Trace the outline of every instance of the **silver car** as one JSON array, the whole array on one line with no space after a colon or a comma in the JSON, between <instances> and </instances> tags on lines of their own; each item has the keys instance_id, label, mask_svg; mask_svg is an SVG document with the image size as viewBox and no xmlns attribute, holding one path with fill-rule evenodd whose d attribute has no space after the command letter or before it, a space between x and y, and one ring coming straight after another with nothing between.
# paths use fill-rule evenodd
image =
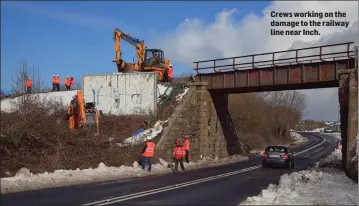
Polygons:
<instances>
[{"instance_id":1,"label":"silver car","mask_svg":"<svg viewBox=\"0 0 359 206\"><path fill-rule=\"evenodd\" d=\"M295 161L294 154L295 153L289 146L281 145L278 145L274 146L268 146L265 150L265 151L262 155L262 167L266 168L275 165L283 166L289 168L294 168Z\"/></svg>"}]
</instances>

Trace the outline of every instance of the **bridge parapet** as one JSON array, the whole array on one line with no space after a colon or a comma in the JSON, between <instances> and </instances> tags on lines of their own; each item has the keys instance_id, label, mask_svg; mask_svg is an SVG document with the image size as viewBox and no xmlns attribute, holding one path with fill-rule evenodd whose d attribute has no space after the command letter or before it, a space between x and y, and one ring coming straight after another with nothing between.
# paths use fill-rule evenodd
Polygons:
<instances>
[{"instance_id":1,"label":"bridge parapet","mask_svg":"<svg viewBox=\"0 0 359 206\"><path fill-rule=\"evenodd\" d=\"M300 89L317 88L334 87L338 87L338 70L351 69L355 68L355 57L354 42L348 43L336 44L290 50L241 56L195 62L198 81L208 83L207 89L212 90L218 90L229 93L269 91L279 90ZM281 54L281 58L277 59L278 54ZM303 56L300 52L306 52Z\"/></svg>"}]
</instances>

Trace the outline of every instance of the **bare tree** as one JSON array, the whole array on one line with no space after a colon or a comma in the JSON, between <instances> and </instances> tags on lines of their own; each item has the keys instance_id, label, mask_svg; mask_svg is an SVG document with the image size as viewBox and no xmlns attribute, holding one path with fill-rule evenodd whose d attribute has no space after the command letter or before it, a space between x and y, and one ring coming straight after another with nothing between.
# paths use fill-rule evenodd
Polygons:
<instances>
[{"instance_id":1,"label":"bare tree","mask_svg":"<svg viewBox=\"0 0 359 206\"><path fill-rule=\"evenodd\" d=\"M14 78L13 77L11 88L15 94L21 94L26 92L26 88L25 83L29 76L32 80L32 92L39 92L41 89L42 83L40 77L40 73L39 69L35 69L34 65L31 68L26 60L23 61L19 62L18 69Z\"/></svg>"},{"instance_id":2,"label":"bare tree","mask_svg":"<svg viewBox=\"0 0 359 206\"><path fill-rule=\"evenodd\" d=\"M307 101L305 95L298 91L293 91L280 91L265 93L260 95L263 99L273 107L268 114L271 118L273 126L273 132L277 135L284 137L289 128L294 128L303 115L304 109L305 111ZM285 143L285 139L284 140Z\"/></svg>"}]
</instances>

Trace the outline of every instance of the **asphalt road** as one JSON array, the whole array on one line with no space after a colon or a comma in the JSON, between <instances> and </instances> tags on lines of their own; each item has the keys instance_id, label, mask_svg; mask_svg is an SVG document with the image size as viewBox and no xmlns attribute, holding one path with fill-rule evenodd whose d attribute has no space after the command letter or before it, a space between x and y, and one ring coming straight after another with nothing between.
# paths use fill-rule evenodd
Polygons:
<instances>
[{"instance_id":1,"label":"asphalt road","mask_svg":"<svg viewBox=\"0 0 359 206\"><path fill-rule=\"evenodd\" d=\"M300 148L294 149L297 153L295 169L275 168L260 168L261 156L256 156L248 160L228 165L192 171L181 173L122 180L65 187L39 190L2 195L0 197L0 206L11 205L81 205L83 204L94 205L95 202L112 198L112 200L107 202L97 202L101 205L111 204L132 205L236 205L250 196L258 195L262 189L266 188L271 183L277 184L281 175L283 174L306 169L322 158L330 154L337 146L337 141L331 137L326 135L320 135L313 133L302 133L302 135L308 137L308 142ZM307 150L316 145L320 145L312 149Z\"/></svg>"}]
</instances>

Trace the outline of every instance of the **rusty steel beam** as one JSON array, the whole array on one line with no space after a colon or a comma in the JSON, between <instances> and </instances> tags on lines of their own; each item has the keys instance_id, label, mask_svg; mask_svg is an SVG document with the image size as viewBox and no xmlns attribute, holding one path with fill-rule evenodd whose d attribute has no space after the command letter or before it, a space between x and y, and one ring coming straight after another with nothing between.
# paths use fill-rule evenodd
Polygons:
<instances>
[{"instance_id":1,"label":"rusty steel beam","mask_svg":"<svg viewBox=\"0 0 359 206\"><path fill-rule=\"evenodd\" d=\"M338 79L337 74L338 70L347 69L353 69L355 66L355 58L350 58L348 59L327 61L294 65L276 66L266 68L262 68L242 70L223 72L197 74L198 77L198 81L204 82L208 82L207 88L211 90L243 88L258 87L266 87L281 85L289 85L312 84L319 83L325 87L327 83L333 86ZM319 87L314 85L313 88L317 88Z\"/></svg>"}]
</instances>

